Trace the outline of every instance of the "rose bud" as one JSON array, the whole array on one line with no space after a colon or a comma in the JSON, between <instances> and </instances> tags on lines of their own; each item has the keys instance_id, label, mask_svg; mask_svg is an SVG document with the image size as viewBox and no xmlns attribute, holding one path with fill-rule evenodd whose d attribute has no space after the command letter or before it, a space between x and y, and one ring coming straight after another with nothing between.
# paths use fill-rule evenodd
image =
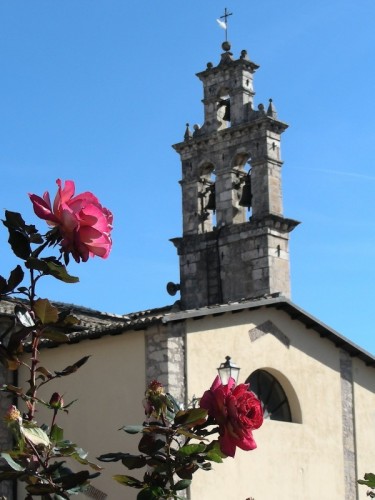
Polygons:
<instances>
[{"instance_id":1,"label":"rose bud","mask_svg":"<svg viewBox=\"0 0 375 500\"><path fill-rule=\"evenodd\" d=\"M59 393L55 392L51 397L49 404L51 408L55 409L59 409L63 408L64 404L63 398L62 397Z\"/></svg>"}]
</instances>

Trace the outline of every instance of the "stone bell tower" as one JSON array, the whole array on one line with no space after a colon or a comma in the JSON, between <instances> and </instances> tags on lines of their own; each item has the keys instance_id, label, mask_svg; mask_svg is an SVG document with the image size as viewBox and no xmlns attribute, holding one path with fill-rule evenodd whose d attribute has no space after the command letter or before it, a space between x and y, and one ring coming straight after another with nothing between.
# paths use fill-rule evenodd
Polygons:
<instances>
[{"instance_id":1,"label":"stone bell tower","mask_svg":"<svg viewBox=\"0 0 375 500\"><path fill-rule=\"evenodd\" d=\"M299 222L284 217L282 205L280 139L287 125L279 120L271 99L266 110L261 103L255 111L253 104L253 76L258 66L248 58L246 50L242 51L239 59L234 59L229 42L225 42L221 45L224 51L217 67L208 62L206 70L196 74L203 84L204 123L201 128L196 124L192 133L188 124L183 141L172 146L180 154L182 166L183 237L171 239L177 249L180 261L181 308L188 309L256 297L278 292L288 297L290 293L289 253L288 246L289 234Z\"/></svg>"}]
</instances>

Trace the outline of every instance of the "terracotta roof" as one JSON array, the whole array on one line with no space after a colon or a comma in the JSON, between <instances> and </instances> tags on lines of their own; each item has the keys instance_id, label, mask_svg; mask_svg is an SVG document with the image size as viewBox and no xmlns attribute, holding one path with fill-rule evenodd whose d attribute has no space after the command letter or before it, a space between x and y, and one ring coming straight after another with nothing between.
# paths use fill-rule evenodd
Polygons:
<instances>
[{"instance_id":1,"label":"terracotta roof","mask_svg":"<svg viewBox=\"0 0 375 500\"><path fill-rule=\"evenodd\" d=\"M76 343L86 339L94 339L109 335L117 335L129 330L143 330L156 323L161 322L161 318L167 313L171 311L172 306L169 306L141 311L123 315L107 313L84 307L66 303L54 302L53 304L60 310L67 310L79 319L79 324L72 327L67 332L70 339L70 343ZM12 317L14 309L15 301L11 300L2 300L0 303L0 320ZM54 347L58 344L49 341L44 344L49 347Z\"/></svg>"},{"instance_id":2,"label":"terracotta roof","mask_svg":"<svg viewBox=\"0 0 375 500\"><path fill-rule=\"evenodd\" d=\"M121 315L106 313L77 305L55 302L54 305L60 309L69 309L71 313L79 318L80 324L75 326L68 333L71 343L77 343L83 340L99 338L110 335L118 335L130 330L144 330L153 325L159 323L165 324L176 321L197 320L210 315L216 316L228 313L234 313L246 310L254 310L262 307L280 309L287 313L291 319L300 321L306 328L314 331L322 337L331 341L336 347L344 349L352 356L361 359L366 365L375 367L375 357L304 310L285 297L278 294L274 294L256 298L242 299L238 301L224 304L218 304L190 310L181 311L179 307L179 300L173 305ZM10 300L2 300L0 304L0 319L12 317L14 302ZM57 347L56 343L48 342L46 347Z\"/></svg>"}]
</instances>

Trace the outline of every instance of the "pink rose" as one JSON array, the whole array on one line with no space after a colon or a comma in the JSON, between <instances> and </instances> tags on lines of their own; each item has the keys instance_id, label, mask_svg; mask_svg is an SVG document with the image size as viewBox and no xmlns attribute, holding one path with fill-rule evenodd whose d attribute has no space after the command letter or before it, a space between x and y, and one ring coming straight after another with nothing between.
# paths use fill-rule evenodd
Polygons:
<instances>
[{"instance_id":1,"label":"pink rose","mask_svg":"<svg viewBox=\"0 0 375 500\"><path fill-rule=\"evenodd\" d=\"M112 213L101 205L96 197L90 192L85 192L75 196L75 185L73 181L67 180L63 188L60 178L56 182L59 187L52 206L48 191L41 197L34 194L29 194L35 214L42 219L46 220L50 226L58 227L62 238L61 245L63 253L71 253L76 262L87 261L89 257L98 256L107 259L112 246L111 234L113 218Z\"/></svg>"},{"instance_id":2,"label":"pink rose","mask_svg":"<svg viewBox=\"0 0 375 500\"><path fill-rule=\"evenodd\" d=\"M234 457L237 446L245 451L255 449L257 445L253 439L252 430L259 428L262 424L263 420L263 412L261 404L256 395L248 390L250 384L240 384L236 386L234 381L231 377L227 385L223 385L218 375L209 390L205 392L201 399L200 404L201 407L208 410L208 415L214 418L219 427L219 442L221 451L228 456Z\"/></svg>"}]
</instances>

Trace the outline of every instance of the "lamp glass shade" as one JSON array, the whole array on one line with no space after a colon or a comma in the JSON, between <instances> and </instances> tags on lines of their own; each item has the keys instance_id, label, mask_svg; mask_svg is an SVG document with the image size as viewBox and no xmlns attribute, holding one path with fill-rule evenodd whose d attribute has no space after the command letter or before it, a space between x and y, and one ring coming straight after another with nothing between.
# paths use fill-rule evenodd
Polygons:
<instances>
[{"instance_id":1,"label":"lamp glass shade","mask_svg":"<svg viewBox=\"0 0 375 500\"><path fill-rule=\"evenodd\" d=\"M226 356L226 361L220 364L218 371L221 381L223 385L227 385L229 381L230 378L233 378L236 384L237 384L240 368L232 362L230 356Z\"/></svg>"}]
</instances>

